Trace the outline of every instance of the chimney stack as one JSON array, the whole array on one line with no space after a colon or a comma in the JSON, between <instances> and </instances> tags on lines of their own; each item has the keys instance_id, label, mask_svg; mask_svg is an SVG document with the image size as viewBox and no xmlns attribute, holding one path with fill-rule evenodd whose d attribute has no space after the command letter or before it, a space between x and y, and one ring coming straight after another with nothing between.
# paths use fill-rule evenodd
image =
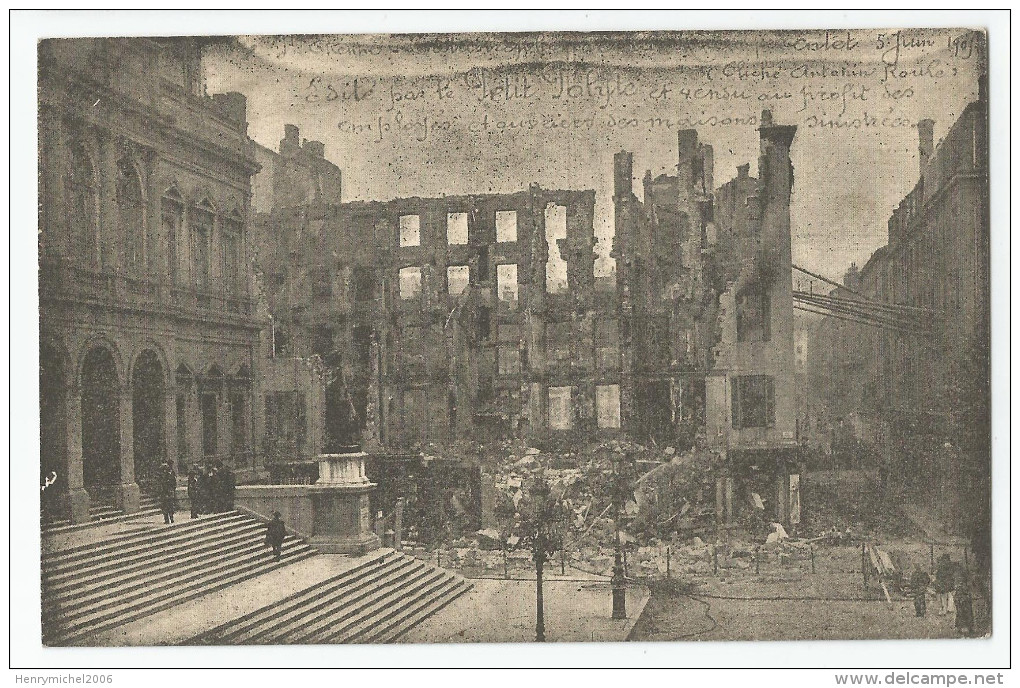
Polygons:
<instances>
[{"instance_id":1,"label":"chimney stack","mask_svg":"<svg viewBox=\"0 0 1020 688\"><path fill-rule=\"evenodd\" d=\"M930 119L924 119L919 121L917 125L919 145L919 174L923 177L934 151L933 129L934 125L934 121Z\"/></svg>"},{"instance_id":2,"label":"chimney stack","mask_svg":"<svg viewBox=\"0 0 1020 688\"><path fill-rule=\"evenodd\" d=\"M632 153L624 151L614 154L614 196L617 198L629 197L633 192L633 158Z\"/></svg>"},{"instance_id":3,"label":"chimney stack","mask_svg":"<svg viewBox=\"0 0 1020 688\"><path fill-rule=\"evenodd\" d=\"M737 167L737 179L747 179L749 176L749 163L745 163Z\"/></svg>"},{"instance_id":4,"label":"chimney stack","mask_svg":"<svg viewBox=\"0 0 1020 688\"><path fill-rule=\"evenodd\" d=\"M279 148L280 155L286 156L295 155L300 149L300 136L299 129L296 125L290 124L285 124L285 137L280 141Z\"/></svg>"}]
</instances>

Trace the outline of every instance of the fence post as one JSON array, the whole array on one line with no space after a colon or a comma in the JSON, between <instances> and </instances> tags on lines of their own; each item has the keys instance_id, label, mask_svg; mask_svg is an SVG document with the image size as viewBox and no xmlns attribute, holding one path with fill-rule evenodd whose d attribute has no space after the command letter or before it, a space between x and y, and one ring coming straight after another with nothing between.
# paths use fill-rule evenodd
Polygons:
<instances>
[{"instance_id":1,"label":"fence post","mask_svg":"<svg viewBox=\"0 0 1020 688\"><path fill-rule=\"evenodd\" d=\"M561 546L560 553L561 575L565 575L565 546Z\"/></svg>"},{"instance_id":2,"label":"fence post","mask_svg":"<svg viewBox=\"0 0 1020 688\"><path fill-rule=\"evenodd\" d=\"M442 551L438 546L436 550L437 560L437 567L441 567L441 551Z\"/></svg>"},{"instance_id":3,"label":"fence post","mask_svg":"<svg viewBox=\"0 0 1020 688\"><path fill-rule=\"evenodd\" d=\"M505 546L505 542L502 551L503 555L503 559L504 579L509 579L508 568L508 554L506 544Z\"/></svg>"},{"instance_id":4,"label":"fence post","mask_svg":"<svg viewBox=\"0 0 1020 688\"><path fill-rule=\"evenodd\" d=\"M666 546L666 575L667 579L671 578L671 550L670 546Z\"/></svg>"},{"instance_id":5,"label":"fence post","mask_svg":"<svg viewBox=\"0 0 1020 688\"><path fill-rule=\"evenodd\" d=\"M813 544L809 544L809 548L811 565L811 572L814 573L816 572L815 565L815 556L813 546Z\"/></svg>"},{"instance_id":6,"label":"fence post","mask_svg":"<svg viewBox=\"0 0 1020 688\"><path fill-rule=\"evenodd\" d=\"M932 540L930 544L930 573L934 573L935 568L934 549L934 540Z\"/></svg>"},{"instance_id":7,"label":"fence post","mask_svg":"<svg viewBox=\"0 0 1020 688\"><path fill-rule=\"evenodd\" d=\"M866 549L866 545L863 541L861 544L861 569L863 580L864 587L867 586L868 582L867 554Z\"/></svg>"},{"instance_id":8,"label":"fence post","mask_svg":"<svg viewBox=\"0 0 1020 688\"><path fill-rule=\"evenodd\" d=\"M718 570L718 556L717 545L713 545L713 574L717 576Z\"/></svg>"},{"instance_id":9,"label":"fence post","mask_svg":"<svg viewBox=\"0 0 1020 688\"><path fill-rule=\"evenodd\" d=\"M756 575L760 573L760 547L756 547L754 553L755 571Z\"/></svg>"}]
</instances>

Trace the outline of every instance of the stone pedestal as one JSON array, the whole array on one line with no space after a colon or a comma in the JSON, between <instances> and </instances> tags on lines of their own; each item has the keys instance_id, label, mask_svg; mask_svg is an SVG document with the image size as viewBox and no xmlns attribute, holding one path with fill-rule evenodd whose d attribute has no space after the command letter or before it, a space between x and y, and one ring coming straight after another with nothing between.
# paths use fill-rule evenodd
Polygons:
<instances>
[{"instance_id":1,"label":"stone pedestal","mask_svg":"<svg viewBox=\"0 0 1020 688\"><path fill-rule=\"evenodd\" d=\"M309 544L324 553L361 554L378 548L380 544L378 536L373 532L369 501L369 493L377 486L367 479L365 472L365 453L352 453L348 454L324 454L319 456L319 480L309 488L313 509L313 532Z\"/></svg>"}]
</instances>

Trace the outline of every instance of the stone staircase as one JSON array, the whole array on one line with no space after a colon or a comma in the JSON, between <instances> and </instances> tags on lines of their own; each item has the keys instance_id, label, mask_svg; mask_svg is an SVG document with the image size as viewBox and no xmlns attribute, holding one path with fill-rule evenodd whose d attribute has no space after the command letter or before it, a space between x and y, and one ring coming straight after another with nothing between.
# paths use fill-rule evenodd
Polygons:
<instances>
[{"instance_id":1,"label":"stone staircase","mask_svg":"<svg viewBox=\"0 0 1020 688\"><path fill-rule=\"evenodd\" d=\"M234 511L111 536L99 541L50 552L44 550L42 558L42 612L44 644L53 646L72 645L91 635L167 609L183 602L314 555L316 551L300 539L289 535L284 543L282 560L276 563L264 543L265 524L254 518Z\"/></svg>"},{"instance_id":2,"label":"stone staircase","mask_svg":"<svg viewBox=\"0 0 1020 688\"><path fill-rule=\"evenodd\" d=\"M125 516L125 512L114 504L113 495L97 492L89 508L90 523L78 524L78 527L84 527L103 521ZM69 528L72 524L65 514L55 514L44 509L41 515L41 527L44 532ZM131 514L132 517L153 515L161 512L155 499L143 491L140 498L140 507L138 512Z\"/></svg>"},{"instance_id":3,"label":"stone staircase","mask_svg":"<svg viewBox=\"0 0 1020 688\"><path fill-rule=\"evenodd\" d=\"M181 644L191 645L387 643L392 641L472 588L472 584L460 576L398 552L384 550L377 556L309 588L196 636Z\"/></svg>"}]
</instances>

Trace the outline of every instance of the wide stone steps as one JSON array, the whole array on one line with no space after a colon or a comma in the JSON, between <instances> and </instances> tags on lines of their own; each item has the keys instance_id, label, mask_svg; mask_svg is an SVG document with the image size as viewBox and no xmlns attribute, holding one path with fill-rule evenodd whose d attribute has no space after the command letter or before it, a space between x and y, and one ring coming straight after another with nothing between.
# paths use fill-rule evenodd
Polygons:
<instances>
[{"instance_id":1,"label":"wide stone steps","mask_svg":"<svg viewBox=\"0 0 1020 688\"><path fill-rule=\"evenodd\" d=\"M301 540L290 536L285 541L281 561L275 562L264 542L265 526L256 519L236 513L228 513L150 530L116 536L100 542L48 553L43 558L43 640L48 645L76 645L89 636L164 610L191 599L243 581L314 555L316 551Z\"/></svg>"},{"instance_id":2,"label":"wide stone steps","mask_svg":"<svg viewBox=\"0 0 1020 688\"><path fill-rule=\"evenodd\" d=\"M159 514L160 510L157 501L143 492L140 501L139 510L129 515L120 508L110 503L104 502L95 503L90 506L89 512L90 522L73 525L68 518L60 517L55 517L47 513L41 514L40 524L42 532L54 532L67 530L72 528L79 529L99 524L115 519L121 519L127 517L134 518Z\"/></svg>"},{"instance_id":3,"label":"wide stone steps","mask_svg":"<svg viewBox=\"0 0 1020 688\"><path fill-rule=\"evenodd\" d=\"M79 553L49 562L44 559L44 580L58 587L71 578L83 584L95 579L102 580L104 571L112 576L155 561L178 557L184 552L196 553L217 548L228 543L232 538L249 536L253 532L265 529L260 523L244 517L198 525L178 533L176 528L167 530L172 532L171 536L152 534L131 542L124 543L123 547L112 547L92 552Z\"/></svg>"},{"instance_id":4,"label":"wide stone steps","mask_svg":"<svg viewBox=\"0 0 1020 688\"><path fill-rule=\"evenodd\" d=\"M184 643L210 645L343 643L390 642L470 589L471 585L462 577L400 553L386 551L379 556L300 592L194 637Z\"/></svg>"}]
</instances>

